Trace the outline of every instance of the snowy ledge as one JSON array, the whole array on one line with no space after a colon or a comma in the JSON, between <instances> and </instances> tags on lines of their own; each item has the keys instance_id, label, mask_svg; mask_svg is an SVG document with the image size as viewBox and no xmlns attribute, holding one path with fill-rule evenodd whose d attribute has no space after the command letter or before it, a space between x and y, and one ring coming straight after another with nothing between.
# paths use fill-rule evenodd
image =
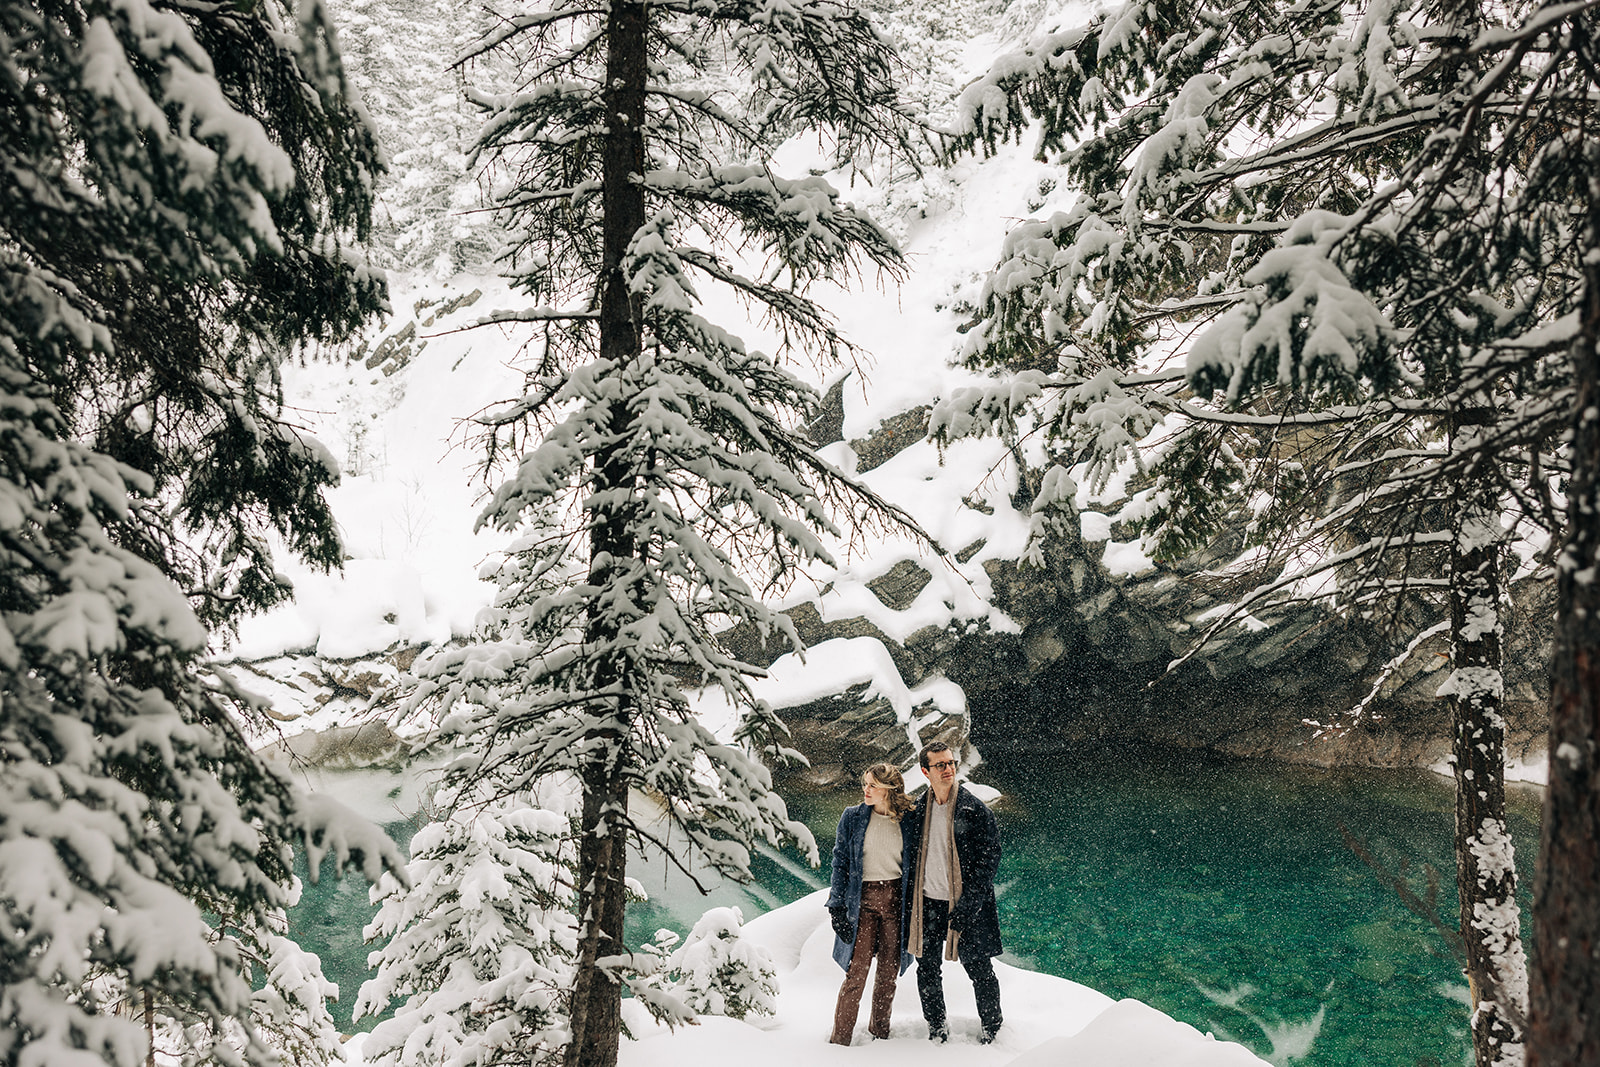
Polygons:
<instances>
[{"instance_id":1,"label":"snowy ledge","mask_svg":"<svg viewBox=\"0 0 1600 1067\"><path fill-rule=\"evenodd\" d=\"M952 1039L944 1046L929 1045L918 1005L914 975L907 973L898 983L889 1041L873 1041L867 1036L864 1004L851 1048L827 1044L836 995L843 975L830 956L832 938L824 905L827 891L821 890L750 921L743 928L744 936L771 953L780 986L776 1015L743 1021L704 1015L697 1024L671 1031L652 1022L637 1001L624 1001L624 1017L636 1040L623 1040L618 1067L815 1067L819 1064L871 1064L875 1067L1150 1067L1263 1067L1267 1063L1240 1045L1212 1038L1134 999L1118 1001L1072 981L997 963L1006 1023L992 1046L978 1045L979 1026L971 988L958 966L947 967L945 985ZM351 1065L360 1065L363 1035L357 1034L344 1046Z\"/></svg>"},{"instance_id":2,"label":"snowy ledge","mask_svg":"<svg viewBox=\"0 0 1600 1067\"><path fill-rule=\"evenodd\" d=\"M1543 787L1548 785L1548 759L1545 751L1534 751L1521 758L1508 755L1504 764L1505 781L1509 783L1519 783ZM1426 769L1444 778L1454 778L1454 768L1449 758L1428 765Z\"/></svg>"}]
</instances>

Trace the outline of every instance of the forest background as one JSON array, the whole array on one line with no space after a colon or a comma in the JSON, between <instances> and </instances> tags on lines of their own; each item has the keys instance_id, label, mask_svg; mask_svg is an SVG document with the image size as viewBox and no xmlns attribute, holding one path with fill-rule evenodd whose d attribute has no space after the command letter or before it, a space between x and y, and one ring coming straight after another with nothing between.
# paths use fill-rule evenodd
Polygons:
<instances>
[{"instance_id":1,"label":"forest background","mask_svg":"<svg viewBox=\"0 0 1600 1067\"><path fill-rule=\"evenodd\" d=\"M160 1041L224 1061L331 1052L314 973L282 934L290 843L401 873L392 845L263 769L239 731L262 707L206 658L210 635L285 597L265 535L325 566L341 556L322 493L337 467L276 408L277 366L297 349L338 343L383 306L383 281L357 257L378 197L378 260L445 273L501 264L531 301L492 317L530 329L528 389L481 419L491 456L514 456L484 521L527 534L504 559L499 628L418 668L417 701L436 701L460 750L452 804L483 813L556 773L580 782L570 835L571 900L537 880L529 907L577 921L541 924L495 1040L576 1063L615 1062L619 967L667 1013L644 961L600 951L620 934L629 787L663 794L691 843L735 874L751 837L794 834L758 760L783 734L716 633L736 621L797 639L750 585L828 560L827 538L864 516L921 537L914 520L811 451L794 429L815 398L778 364L697 315L695 275L754 300L801 349L850 351L804 283L857 269L903 270L894 240L815 175L783 180L763 164L795 132L822 130L832 164L915 182L953 156L1027 135L1079 194L1062 213L1012 229L975 302L962 359L993 378L944 398L930 431L947 444L975 433L1048 440L1053 457L1033 493L1030 554L1046 553L1077 476L1102 483L1131 462L1145 480L1125 511L1159 559L1242 523L1253 550L1229 625L1271 597L1310 597L1358 614L1419 597L1449 616L1459 876L1478 1062L1588 1062L1600 1038L1583 1009L1595 981L1594 465L1600 409L1592 402L1600 290L1593 5L1137 5L1098 12L1005 11L1023 45L956 95L958 20L906 8L878 12L905 48L902 66L857 10L826 5L616 5L486 13L471 27L433 12L351 5L348 78L323 8L190 11L135 4L8 4L6 227L6 704L4 1057L137 1063ZM1533 982L1526 984L1503 816L1499 663L1503 570L1546 565L1560 594ZM719 685L746 714L735 738L714 738L690 714L683 682ZM720 240L761 247L775 268L751 271ZM377 115L377 139L354 104L353 80Z\"/></svg>"}]
</instances>

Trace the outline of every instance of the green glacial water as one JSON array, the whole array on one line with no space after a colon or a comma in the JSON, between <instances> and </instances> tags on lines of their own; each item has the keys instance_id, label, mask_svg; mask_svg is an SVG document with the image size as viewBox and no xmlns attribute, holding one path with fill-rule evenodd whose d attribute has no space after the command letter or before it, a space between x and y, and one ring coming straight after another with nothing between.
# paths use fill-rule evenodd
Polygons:
<instances>
[{"instance_id":1,"label":"green glacial water","mask_svg":"<svg viewBox=\"0 0 1600 1067\"><path fill-rule=\"evenodd\" d=\"M297 857L296 872L302 883L301 899L288 913L290 933L305 948L319 955L324 975L339 987L338 1000L330 1005L330 1012L341 1031L369 1031L378 1020L369 1016L352 1025L351 1016L361 984L376 973L366 967L367 953L378 946L364 943L363 929L377 913L377 907L369 902L370 884L354 869L336 878L331 860L325 860L320 878L312 884L303 857ZM380 824L404 850L416 829L408 820Z\"/></svg>"},{"instance_id":2,"label":"green glacial water","mask_svg":"<svg viewBox=\"0 0 1600 1067\"><path fill-rule=\"evenodd\" d=\"M1274 1063L1327 1067L1438 1067L1470 1063L1465 980L1443 937L1426 921L1410 912L1343 840L1342 825L1389 871L1402 871L1418 896L1427 896L1426 864L1440 871L1438 912L1445 925L1454 926L1452 785L1428 772L1329 771L1183 757L1121 761L1051 761L979 775L1005 792L1001 916L1009 951L1021 962L1121 997L1136 997L1192 1025L1241 1042ZM1525 884L1529 884L1537 845L1538 793L1512 789L1510 823Z\"/></svg>"},{"instance_id":3,"label":"green glacial water","mask_svg":"<svg viewBox=\"0 0 1600 1067\"><path fill-rule=\"evenodd\" d=\"M1072 979L1116 997L1136 997L1199 1029L1240 1042L1274 1063L1301 1067L1456 1067L1470 1062L1465 983L1445 941L1429 923L1411 913L1344 841L1339 827L1346 827L1388 871L1404 870L1415 893L1427 894L1426 865L1441 872L1437 910L1446 926L1454 923L1451 784L1426 772L1330 771L1171 754L1118 754L983 765L973 777L1005 794L996 805L1005 852L997 889L1008 961ZM653 899L629 910L629 939L642 940L663 926L682 932L709 906L736 903L748 918L826 884L827 854L839 812L858 797L852 792L792 799L791 811L814 830L824 866L809 870L796 854L759 853L753 886L718 885L702 897L683 874L659 858L638 857L630 869ZM343 1024L364 973L360 928L370 914L360 880L326 880L308 889L293 918L296 932L341 985ZM1513 787L1510 822L1526 886L1537 840L1538 793Z\"/></svg>"}]
</instances>

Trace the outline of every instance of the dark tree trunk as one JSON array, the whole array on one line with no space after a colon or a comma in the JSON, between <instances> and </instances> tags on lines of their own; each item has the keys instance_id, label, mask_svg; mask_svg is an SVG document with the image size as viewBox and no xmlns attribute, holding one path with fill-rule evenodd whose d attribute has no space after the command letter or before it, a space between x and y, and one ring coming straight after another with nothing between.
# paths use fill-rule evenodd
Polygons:
<instances>
[{"instance_id":1,"label":"dark tree trunk","mask_svg":"<svg viewBox=\"0 0 1600 1067\"><path fill-rule=\"evenodd\" d=\"M1516 873L1505 821L1504 760L1505 723L1502 714L1502 646L1498 611L1502 593L1499 558L1503 545L1496 480L1489 476L1493 458L1482 454L1471 475L1457 490L1450 559L1451 627L1455 691L1453 697L1453 752L1456 787L1455 842L1460 929L1465 943L1472 1006L1471 1027L1476 1067L1519 1062L1526 1014L1527 975L1516 895ZM1457 430L1452 439L1470 444Z\"/></svg>"},{"instance_id":2,"label":"dark tree trunk","mask_svg":"<svg viewBox=\"0 0 1600 1067\"><path fill-rule=\"evenodd\" d=\"M570 1007L571 1037L565 1056L566 1067L615 1067L619 1053L621 985L604 961L624 952L627 784L624 762L631 716L629 653L616 642L640 589L616 595L618 575L631 569L636 551L632 498L634 464L628 439L631 419L625 406L615 405L608 416L613 442L597 457L590 519L590 586L614 594L607 602L590 605L585 639L602 657L592 683L597 690L615 689L619 695L591 709L596 720L585 733L581 775L584 794L578 869L579 957ZM600 355L621 370L637 362L641 352L641 322L624 268L626 250L645 220L643 130L647 68L647 13L644 4L613 1L606 24L607 59L605 97L607 124L603 150L603 261L600 279Z\"/></svg>"},{"instance_id":3,"label":"dark tree trunk","mask_svg":"<svg viewBox=\"0 0 1600 1067\"><path fill-rule=\"evenodd\" d=\"M1568 494L1569 526L1558 566L1558 613L1556 651L1551 671L1548 786L1544 804L1540 863L1536 869L1534 926L1537 949L1526 1060L1531 1067L1589 1067L1600 1062L1600 586L1595 573L1600 560L1600 278L1600 147L1591 136L1585 147L1589 187L1583 300L1579 336L1571 351L1576 388L1573 471Z\"/></svg>"},{"instance_id":4,"label":"dark tree trunk","mask_svg":"<svg viewBox=\"0 0 1600 1067\"><path fill-rule=\"evenodd\" d=\"M626 783L619 772L616 758L592 763L583 776L584 800L578 865L580 933L579 951L571 1005L571 1038L566 1051L566 1067L615 1067L619 1053L621 985L605 965L606 958L624 951L626 839L621 826L628 799ZM610 731L596 732L589 742L617 750L621 739Z\"/></svg>"},{"instance_id":5,"label":"dark tree trunk","mask_svg":"<svg viewBox=\"0 0 1600 1067\"><path fill-rule=\"evenodd\" d=\"M1464 944L1470 1000L1470 1030L1476 1067L1510 1067L1521 1064L1527 1012L1527 962L1521 936L1513 850L1505 819L1502 627L1499 614L1503 591L1500 558L1504 545L1499 480L1495 474L1495 457L1483 446L1479 428L1493 424L1497 418L1488 397L1473 397L1451 418L1451 446L1473 455L1468 473L1454 489L1449 571L1453 681L1452 712L1452 750L1455 784L1455 850L1460 931ZM1478 0L1449 0L1442 12L1450 33L1440 61L1437 84L1446 91L1477 75L1478 60L1465 49L1484 27L1484 13ZM1490 164L1475 153L1473 170Z\"/></svg>"}]
</instances>

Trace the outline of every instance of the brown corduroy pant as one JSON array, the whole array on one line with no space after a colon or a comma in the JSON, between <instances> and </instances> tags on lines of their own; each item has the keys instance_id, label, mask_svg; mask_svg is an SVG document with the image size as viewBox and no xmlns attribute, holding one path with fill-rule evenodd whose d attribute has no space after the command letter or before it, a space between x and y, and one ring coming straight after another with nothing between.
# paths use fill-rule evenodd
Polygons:
<instances>
[{"instance_id":1,"label":"brown corduroy pant","mask_svg":"<svg viewBox=\"0 0 1600 1067\"><path fill-rule=\"evenodd\" d=\"M864 882L851 961L839 993L831 1042L846 1045L850 1043L872 960L876 955L877 965L870 1010L869 1031L874 1037L887 1039L896 981L900 972L900 880Z\"/></svg>"}]
</instances>

